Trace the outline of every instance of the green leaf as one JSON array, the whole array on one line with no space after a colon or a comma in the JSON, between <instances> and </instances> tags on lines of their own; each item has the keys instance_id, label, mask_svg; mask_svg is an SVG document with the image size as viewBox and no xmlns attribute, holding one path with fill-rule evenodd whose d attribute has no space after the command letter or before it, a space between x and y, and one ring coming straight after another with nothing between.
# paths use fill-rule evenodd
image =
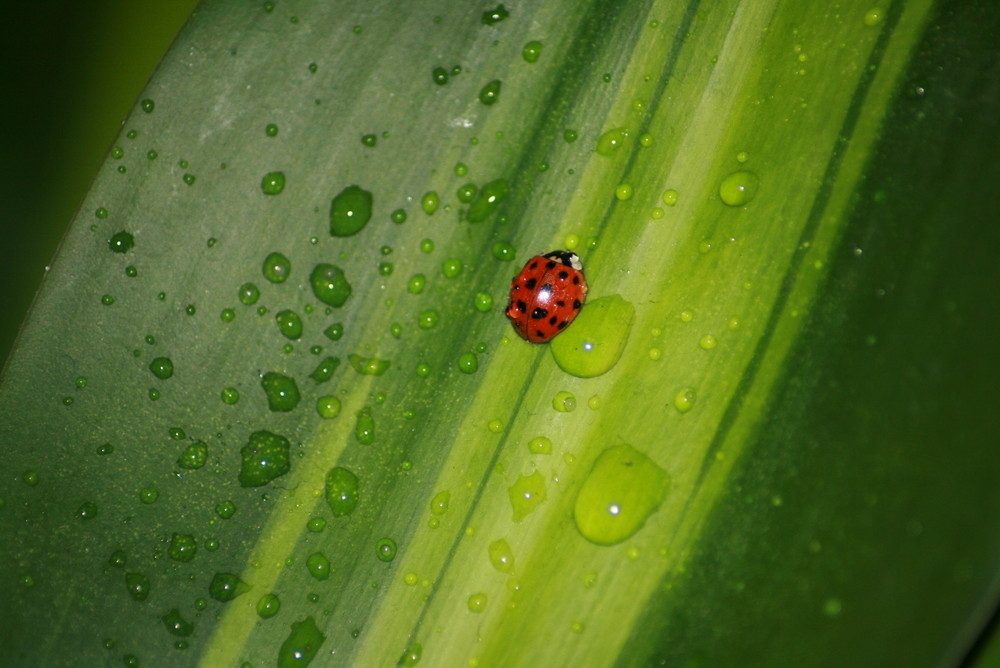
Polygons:
<instances>
[{"instance_id":1,"label":"green leaf","mask_svg":"<svg viewBox=\"0 0 1000 668\"><path fill-rule=\"evenodd\" d=\"M0 482L0 579L14 615L3 629L4 656L21 665L131 664L431 666L924 665L959 661L995 597L1000 500L996 484L994 327L999 207L986 186L999 178L995 45L1000 12L989 6L936 7L930 0L894 4L575 2L464 8L443 2L249 5L221 0L201 4L123 125L143 140L103 166L51 269L0 384L0 432L8 474ZM501 312L512 277L527 258L554 248L573 249L583 260L591 302L551 347L516 337ZM581 359L591 341L602 358Z\"/></svg>"}]
</instances>

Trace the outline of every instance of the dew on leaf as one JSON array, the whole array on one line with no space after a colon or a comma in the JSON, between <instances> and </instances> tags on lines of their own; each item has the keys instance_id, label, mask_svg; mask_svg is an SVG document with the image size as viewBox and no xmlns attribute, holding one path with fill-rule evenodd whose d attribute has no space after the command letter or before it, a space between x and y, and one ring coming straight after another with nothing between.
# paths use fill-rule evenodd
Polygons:
<instances>
[{"instance_id":1,"label":"dew on leaf","mask_svg":"<svg viewBox=\"0 0 1000 668\"><path fill-rule=\"evenodd\" d=\"M290 443L286 438L265 430L260 430L251 434L247 444L241 448L242 465L239 475L239 481L242 487L255 487L264 485L288 472L290 468Z\"/></svg>"}]
</instances>

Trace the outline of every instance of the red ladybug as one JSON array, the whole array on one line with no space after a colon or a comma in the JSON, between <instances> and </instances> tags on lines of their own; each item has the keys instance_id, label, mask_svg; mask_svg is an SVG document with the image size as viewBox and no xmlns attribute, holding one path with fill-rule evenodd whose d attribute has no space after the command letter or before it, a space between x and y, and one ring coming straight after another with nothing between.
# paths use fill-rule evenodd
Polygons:
<instances>
[{"instance_id":1,"label":"red ladybug","mask_svg":"<svg viewBox=\"0 0 1000 668\"><path fill-rule=\"evenodd\" d=\"M556 250L530 259L521 271L512 281L506 315L511 321L516 332L527 341L538 343L548 342L570 324L576 317L585 302L588 289L581 262L576 254L568 251Z\"/></svg>"}]
</instances>

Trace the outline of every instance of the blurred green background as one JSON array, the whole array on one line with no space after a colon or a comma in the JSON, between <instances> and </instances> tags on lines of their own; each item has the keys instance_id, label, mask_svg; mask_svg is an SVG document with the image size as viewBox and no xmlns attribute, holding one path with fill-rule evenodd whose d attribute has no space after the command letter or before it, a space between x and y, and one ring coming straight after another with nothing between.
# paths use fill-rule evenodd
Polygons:
<instances>
[{"instance_id":1,"label":"blurred green background","mask_svg":"<svg viewBox=\"0 0 1000 668\"><path fill-rule=\"evenodd\" d=\"M44 0L10 4L4 12L0 65L6 102L0 106L0 158L3 205L0 209L0 258L3 280L0 296L0 360L6 361L20 326L64 232L132 106L166 49L196 5L196 0L101 0L85 3L63 0Z\"/></svg>"}]
</instances>

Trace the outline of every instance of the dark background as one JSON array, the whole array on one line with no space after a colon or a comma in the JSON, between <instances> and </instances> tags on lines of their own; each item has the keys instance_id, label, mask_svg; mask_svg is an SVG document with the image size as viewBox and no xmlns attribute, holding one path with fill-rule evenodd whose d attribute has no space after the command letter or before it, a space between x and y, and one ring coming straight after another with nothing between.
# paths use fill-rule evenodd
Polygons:
<instances>
[{"instance_id":1,"label":"dark background","mask_svg":"<svg viewBox=\"0 0 1000 668\"><path fill-rule=\"evenodd\" d=\"M0 31L0 70L4 101L0 108L0 268L0 363L5 362L44 273L65 230L120 129L122 122L164 53L197 3L193 0L100 0L84 3L75 0L43 0L39 2L13 3L6 7Z\"/></svg>"}]
</instances>

